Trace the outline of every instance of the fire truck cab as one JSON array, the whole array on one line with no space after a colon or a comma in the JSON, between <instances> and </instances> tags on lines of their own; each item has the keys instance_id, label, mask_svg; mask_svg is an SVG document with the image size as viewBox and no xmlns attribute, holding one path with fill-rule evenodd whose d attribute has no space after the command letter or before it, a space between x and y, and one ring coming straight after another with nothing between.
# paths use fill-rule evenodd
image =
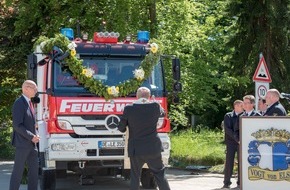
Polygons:
<instances>
[{"instance_id":1,"label":"fire truck cab","mask_svg":"<svg viewBox=\"0 0 290 190\"><path fill-rule=\"evenodd\" d=\"M38 46L34 52L28 56L28 78L37 82L40 101L36 106L36 116L40 139L39 148L40 170L40 183L41 189L56 189L56 178L66 176L67 172L74 172L80 175L79 184L94 184L94 176L107 175L115 176L119 175L129 179L129 168L124 167L125 153L125 134L117 130L118 122L125 106L136 100L135 92L130 93L126 96L107 100L92 93L76 79L71 71L52 57L47 57ZM93 70L93 78L100 81L105 85L115 86L133 77L133 71L137 68L148 53L148 31L144 37L135 43L129 42L117 42L113 38L117 37L118 33L106 33L100 34L91 41L80 39L75 40L71 31L66 29L61 32L77 44L76 50L78 58L83 60L83 66ZM155 98L165 110L166 114L160 116L157 128L164 150L162 154L164 164L167 165L170 154L170 140L168 134L170 130L170 122L167 116L167 95L162 57L160 57L151 74L142 85L148 87ZM174 87L174 96L181 90L180 77L180 62L176 57L170 57L172 61L173 77L175 82ZM144 168L142 172L141 183L144 188L153 188L157 186L153 176L148 169ZM54 54L60 53L56 51Z\"/></svg>"}]
</instances>

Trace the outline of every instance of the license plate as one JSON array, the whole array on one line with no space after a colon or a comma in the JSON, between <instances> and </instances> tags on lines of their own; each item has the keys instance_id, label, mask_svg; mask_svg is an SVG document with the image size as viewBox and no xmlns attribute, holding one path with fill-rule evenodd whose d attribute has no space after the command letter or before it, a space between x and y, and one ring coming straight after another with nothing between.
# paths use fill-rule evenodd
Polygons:
<instances>
[{"instance_id":1,"label":"license plate","mask_svg":"<svg viewBox=\"0 0 290 190\"><path fill-rule=\"evenodd\" d=\"M124 148L125 144L125 141L121 140L113 140L111 141L100 141L98 142L98 146L100 149L104 149L117 148Z\"/></svg>"}]
</instances>

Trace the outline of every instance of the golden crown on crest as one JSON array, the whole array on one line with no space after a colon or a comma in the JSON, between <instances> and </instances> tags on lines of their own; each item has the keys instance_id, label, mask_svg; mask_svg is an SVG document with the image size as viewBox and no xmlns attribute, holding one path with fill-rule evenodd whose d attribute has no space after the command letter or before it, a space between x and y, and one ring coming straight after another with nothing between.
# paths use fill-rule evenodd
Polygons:
<instances>
[{"instance_id":1,"label":"golden crown on crest","mask_svg":"<svg viewBox=\"0 0 290 190\"><path fill-rule=\"evenodd\" d=\"M283 130L279 130L272 127L273 128L267 129L261 129L256 132L252 133L251 136L255 137L258 141L262 141L275 142L287 142L290 138L290 132L284 129Z\"/></svg>"}]
</instances>

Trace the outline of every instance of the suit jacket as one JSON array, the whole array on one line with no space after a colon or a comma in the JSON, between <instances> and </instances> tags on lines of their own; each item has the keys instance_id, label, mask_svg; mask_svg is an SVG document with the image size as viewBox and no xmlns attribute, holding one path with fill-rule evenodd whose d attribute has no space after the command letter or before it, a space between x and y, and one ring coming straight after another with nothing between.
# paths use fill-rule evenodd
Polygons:
<instances>
[{"instance_id":1,"label":"suit jacket","mask_svg":"<svg viewBox=\"0 0 290 190\"><path fill-rule=\"evenodd\" d=\"M237 145L238 143L237 139L235 137L235 127L238 126L238 121L239 115L235 115L237 114L233 111L225 114L224 119L224 124L225 138L225 142L228 143L233 143Z\"/></svg>"},{"instance_id":2,"label":"suit jacket","mask_svg":"<svg viewBox=\"0 0 290 190\"><path fill-rule=\"evenodd\" d=\"M124 109L124 111L119 124L118 128L121 132L125 132L127 125L129 130L128 149L128 157L134 156L147 155L151 155L159 153L163 150L162 148L162 144L157 132L157 124L159 117L161 113L160 105L154 101L153 103L137 104L127 105Z\"/></svg>"},{"instance_id":3,"label":"suit jacket","mask_svg":"<svg viewBox=\"0 0 290 190\"><path fill-rule=\"evenodd\" d=\"M250 115L246 115L246 112L244 112L239 116L260 116L262 115L258 112L254 110L253 110Z\"/></svg>"},{"instance_id":4,"label":"suit jacket","mask_svg":"<svg viewBox=\"0 0 290 190\"><path fill-rule=\"evenodd\" d=\"M258 112L262 115L260 116L264 116L265 112L266 114L266 109L265 111L260 111Z\"/></svg>"},{"instance_id":5,"label":"suit jacket","mask_svg":"<svg viewBox=\"0 0 290 190\"><path fill-rule=\"evenodd\" d=\"M238 119L234 127L234 137L237 142L239 142L239 122L240 118L239 118ZM239 117L243 117L242 116L246 117L257 116L262 116L260 113L254 110L253 110L250 115L246 115L246 112L243 112L242 115L241 113Z\"/></svg>"},{"instance_id":6,"label":"suit jacket","mask_svg":"<svg viewBox=\"0 0 290 190\"><path fill-rule=\"evenodd\" d=\"M32 141L34 135L36 135L35 122L35 120L32 112L31 111L29 106L24 96L21 96L14 102L12 110L13 129L12 138L12 145L16 147L28 148L33 146L37 146Z\"/></svg>"},{"instance_id":7,"label":"suit jacket","mask_svg":"<svg viewBox=\"0 0 290 190\"><path fill-rule=\"evenodd\" d=\"M287 114L285 109L282 104L278 101L269 107L268 108L265 113L264 116L286 116Z\"/></svg>"}]
</instances>

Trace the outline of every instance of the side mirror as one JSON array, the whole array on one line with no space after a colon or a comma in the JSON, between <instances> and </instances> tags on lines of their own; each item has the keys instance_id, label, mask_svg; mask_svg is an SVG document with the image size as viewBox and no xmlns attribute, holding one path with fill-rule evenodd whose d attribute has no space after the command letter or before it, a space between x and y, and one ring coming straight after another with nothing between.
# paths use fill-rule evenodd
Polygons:
<instances>
[{"instance_id":1,"label":"side mirror","mask_svg":"<svg viewBox=\"0 0 290 190\"><path fill-rule=\"evenodd\" d=\"M30 53L27 57L28 62L27 67L27 78L31 80L36 80L37 74L37 58L35 54L33 52L31 55Z\"/></svg>"},{"instance_id":2,"label":"side mirror","mask_svg":"<svg viewBox=\"0 0 290 190\"><path fill-rule=\"evenodd\" d=\"M172 59L172 65L173 79L179 81L180 79L180 62L179 58L176 58Z\"/></svg>"}]
</instances>

